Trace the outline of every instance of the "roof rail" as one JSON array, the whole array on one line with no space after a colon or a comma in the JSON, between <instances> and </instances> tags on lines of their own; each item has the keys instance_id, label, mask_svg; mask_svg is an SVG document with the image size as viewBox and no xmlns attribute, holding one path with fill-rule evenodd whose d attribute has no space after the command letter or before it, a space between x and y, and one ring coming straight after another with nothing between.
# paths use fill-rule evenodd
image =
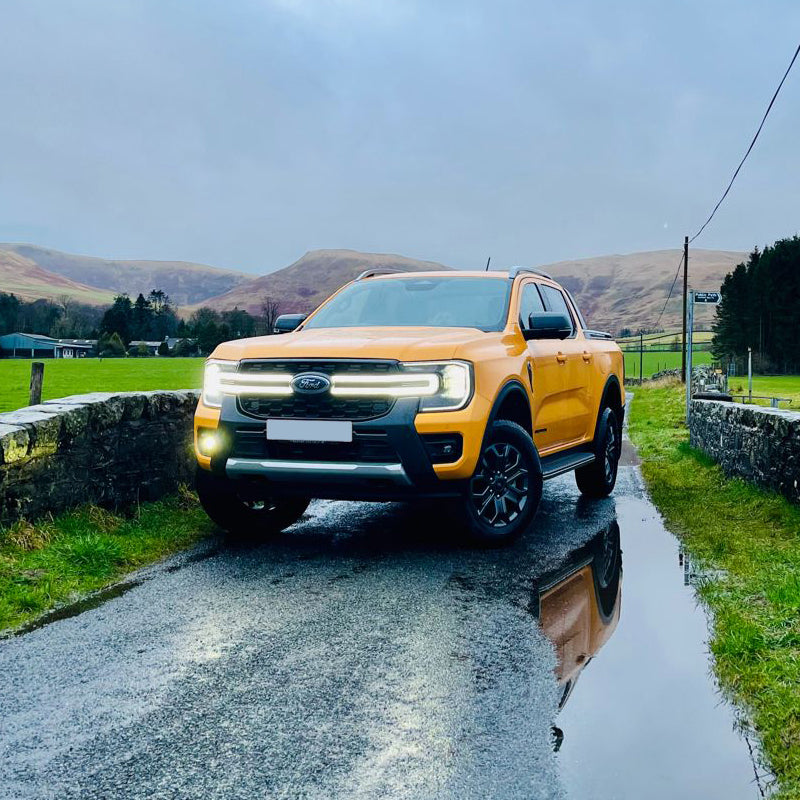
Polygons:
<instances>
[{"instance_id":1,"label":"roof rail","mask_svg":"<svg viewBox=\"0 0 800 800\"><path fill-rule=\"evenodd\" d=\"M369 269L362 272L355 280L360 280L372 277L378 275L399 273L404 272L404 270L389 268L378 268L376 269Z\"/></svg>"},{"instance_id":2,"label":"roof rail","mask_svg":"<svg viewBox=\"0 0 800 800\"><path fill-rule=\"evenodd\" d=\"M513 279L518 275L524 273L537 275L548 279L553 280L553 276L545 271L523 266L512 266L509 270L509 278Z\"/></svg>"}]
</instances>

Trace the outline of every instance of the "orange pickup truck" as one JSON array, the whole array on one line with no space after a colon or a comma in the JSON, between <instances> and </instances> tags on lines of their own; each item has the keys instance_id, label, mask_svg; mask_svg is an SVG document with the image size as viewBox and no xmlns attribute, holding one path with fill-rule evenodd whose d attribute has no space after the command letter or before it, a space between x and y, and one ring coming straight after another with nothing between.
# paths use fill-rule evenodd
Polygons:
<instances>
[{"instance_id":1,"label":"orange pickup truck","mask_svg":"<svg viewBox=\"0 0 800 800\"><path fill-rule=\"evenodd\" d=\"M369 271L345 286L309 315L284 315L277 320L275 331L286 334L225 342L217 348L206 364L202 398L194 418L198 492L205 510L218 525L236 536L257 537L280 531L299 519L312 497L382 501L440 498L457 512L467 532L482 543L500 543L518 536L530 525L538 508L544 480L574 469L579 490L592 498L609 494L615 485L625 404L622 352L609 335L588 329L571 295L545 273L519 267L506 272L412 272Z\"/></svg>"}]
</instances>

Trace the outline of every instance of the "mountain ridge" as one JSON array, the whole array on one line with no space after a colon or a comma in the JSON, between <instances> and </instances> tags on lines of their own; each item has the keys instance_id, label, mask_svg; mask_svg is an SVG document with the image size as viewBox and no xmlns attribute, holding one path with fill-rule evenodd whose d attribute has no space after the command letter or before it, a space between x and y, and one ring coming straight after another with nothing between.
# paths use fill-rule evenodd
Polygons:
<instances>
[{"instance_id":1,"label":"mountain ridge","mask_svg":"<svg viewBox=\"0 0 800 800\"><path fill-rule=\"evenodd\" d=\"M591 326L616 331L626 326L632 329L655 327L657 321L664 327L680 326L682 311L681 287L676 280L670 301L660 316L682 257L682 250L675 249L591 257L530 266L549 273L572 293ZM280 270L251 280L218 297L207 299L201 304L222 311L237 308L256 312L266 296L278 301L281 313L310 311L342 285L369 267L395 267L403 269L406 262L412 262L415 270L446 270L452 267L390 254L370 254L349 250L317 250L308 252L294 263ZM748 255L741 251L698 250L690 251L690 284L699 289L718 290L726 274ZM709 324L714 314L714 306L695 309L698 323Z\"/></svg>"},{"instance_id":2,"label":"mountain ridge","mask_svg":"<svg viewBox=\"0 0 800 800\"><path fill-rule=\"evenodd\" d=\"M46 271L85 285L114 294L126 293L134 297L141 292L146 294L152 289L160 289L166 292L175 304L181 306L202 302L203 299L223 294L235 286L254 277L246 273L185 261L127 259L112 259L68 253L54 249L25 243L0 243L0 252L14 253L33 262Z\"/></svg>"},{"instance_id":3,"label":"mountain ridge","mask_svg":"<svg viewBox=\"0 0 800 800\"><path fill-rule=\"evenodd\" d=\"M78 301L99 305L110 303L114 294L125 292L132 296L158 288L167 292L184 316L203 305L221 311L238 308L257 313L267 296L277 302L281 313L311 311L337 289L368 268L383 268L415 271L452 269L442 264L389 253L366 253L350 249L310 250L290 265L264 275L255 275L188 262L109 259L75 255L31 244L0 244L0 291L13 291L26 299L46 298L54 300L68 293ZM624 327L649 329L655 326L674 280L671 298L659 322L662 328L680 327L682 310L681 284L674 279L683 251L676 249L598 256L531 266L549 272L572 293L591 326L617 331ZM695 249L689 252L690 286L704 290L718 290L725 275L748 256L745 252ZM707 325L712 321L715 307L696 308L698 324Z\"/></svg>"}]
</instances>

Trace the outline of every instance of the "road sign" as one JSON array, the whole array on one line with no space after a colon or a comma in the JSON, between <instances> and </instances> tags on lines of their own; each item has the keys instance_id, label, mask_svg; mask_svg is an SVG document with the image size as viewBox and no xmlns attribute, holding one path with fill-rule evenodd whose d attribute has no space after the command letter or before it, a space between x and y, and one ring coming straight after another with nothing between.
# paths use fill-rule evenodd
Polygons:
<instances>
[{"instance_id":1,"label":"road sign","mask_svg":"<svg viewBox=\"0 0 800 800\"><path fill-rule=\"evenodd\" d=\"M696 292L694 294L694 302L697 303L717 304L721 301L721 296L720 292Z\"/></svg>"}]
</instances>

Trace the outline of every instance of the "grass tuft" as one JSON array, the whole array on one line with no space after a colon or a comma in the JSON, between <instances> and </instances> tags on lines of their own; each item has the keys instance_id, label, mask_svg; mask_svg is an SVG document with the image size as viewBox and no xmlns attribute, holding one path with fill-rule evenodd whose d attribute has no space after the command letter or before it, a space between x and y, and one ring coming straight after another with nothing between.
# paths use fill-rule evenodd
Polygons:
<instances>
[{"instance_id":1,"label":"grass tuft","mask_svg":"<svg viewBox=\"0 0 800 800\"><path fill-rule=\"evenodd\" d=\"M53 526L45 522L35 526L23 519L0 531L0 541L7 546L25 551L31 551L40 549L48 544L53 534Z\"/></svg>"},{"instance_id":2,"label":"grass tuft","mask_svg":"<svg viewBox=\"0 0 800 800\"><path fill-rule=\"evenodd\" d=\"M78 575L89 577L105 577L111 574L124 560L123 550L119 542L107 534L87 533L56 543L52 551L54 557L63 561L66 568L71 569Z\"/></svg>"}]
</instances>

